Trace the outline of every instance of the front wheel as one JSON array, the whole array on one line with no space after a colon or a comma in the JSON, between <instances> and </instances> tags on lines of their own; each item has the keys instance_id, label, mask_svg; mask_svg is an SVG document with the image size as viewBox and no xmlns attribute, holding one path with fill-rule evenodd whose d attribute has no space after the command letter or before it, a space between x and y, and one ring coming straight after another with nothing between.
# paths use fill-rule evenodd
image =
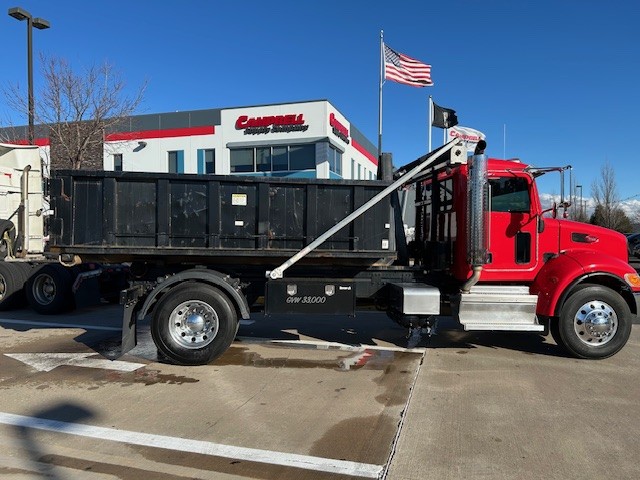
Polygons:
<instances>
[{"instance_id":1,"label":"front wheel","mask_svg":"<svg viewBox=\"0 0 640 480\"><path fill-rule=\"evenodd\" d=\"M238 323L237 313L227 296L218 289L207 284L187 283L172 289L163 296L155 310L151 326L152 336L159 351L174 362L186 365L201 365L209 363L224 353L231 344L236 334Z\"/></svg>"},{"instance_id":2,"label":"front wheel","mask_svg":"<svg viewBox=\"0 0 640 480\"><path fill-rule=\"evenodd\" d=\"M600 359L612 356L624 347L630 335L632 323L630 308L620 294L609 288L597 285L589 285L583 287L572 294L562 307L559 322L559 335L565 348L576 357L591 359Z\"/></svg>"}]
</instances>

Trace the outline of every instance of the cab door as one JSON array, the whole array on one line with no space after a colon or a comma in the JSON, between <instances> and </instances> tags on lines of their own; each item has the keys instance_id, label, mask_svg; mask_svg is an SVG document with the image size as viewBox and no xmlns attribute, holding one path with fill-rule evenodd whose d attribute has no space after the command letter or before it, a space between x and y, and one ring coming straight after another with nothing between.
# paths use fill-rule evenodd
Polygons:
<instances>
[{"instance_id":1,"label":"cab door","mask_svg":"<svg viewBox=\"0 0 640 480\"><path fill-rule=\"evenodd\" d=\"M482 276L483 280L518 281L533 280L538 266L538 216L532 214L531 188L531 179L527 176L510 175L502 177L489 177L490 198L489 203L488 262L484 267Z\"/></svg>"}]
</instances>

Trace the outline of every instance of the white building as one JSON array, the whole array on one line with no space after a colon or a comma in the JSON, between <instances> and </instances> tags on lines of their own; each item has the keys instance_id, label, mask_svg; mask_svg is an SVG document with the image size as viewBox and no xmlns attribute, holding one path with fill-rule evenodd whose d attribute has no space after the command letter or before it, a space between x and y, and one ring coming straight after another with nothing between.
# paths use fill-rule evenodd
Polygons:
<instances>
[{"instance_id":1,"label":"white building","mask_svg":"<svg viewBox=\"0 0 640 480\"><path fill-rule=\"evenodd\" d=\"M127 128L106 134L104 146L104 170L214 174L226 175L231 174L322 178L375 179L377 170L377 149L328 100L203 110L135 116L131 117Z\"/></svg>"}]
</instances>

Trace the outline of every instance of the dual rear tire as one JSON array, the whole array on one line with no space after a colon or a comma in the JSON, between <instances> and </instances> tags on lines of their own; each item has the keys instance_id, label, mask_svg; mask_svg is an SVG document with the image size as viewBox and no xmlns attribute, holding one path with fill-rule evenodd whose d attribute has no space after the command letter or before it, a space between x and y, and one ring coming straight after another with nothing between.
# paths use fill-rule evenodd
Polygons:
<instances>
[{"instance_id":1,"label":"dual rear tire","mask_svg":"<svg viewBox=\"0 0 640 480\"><path fill-rule=\"evenodd\" d=\"M33 273L30 277L25 286L26 296L30 306L39 314L51 315L71 310L75 307L72 292L73 275L70 269L58 264L46 264Z\"/></svg>"},{"instance_id":2,"label":"dual rear tire","mask_svg":"<svg viewBox=\"0 0 640 480\"><path fill-rule=\"evenodd\" d=\"M42 265L26 262L4 262L0 260L0 310L23 307L27 302L38 314L55 314L70 310L74 307L72 291L73 276L71 271L61 265L55 264L48 264Z\"/></svg>"},{"instance_id":3,"label":"dual rear tire","mask_svg":"<svg viewBox=\"0 0 640 480\"><path fill-rule=\"evenodd\" d=\"M26 300L24 287L31 271L30 265L17 262L4 262L0 260L0 310L7 310L13 308L24 306L26 304Z\"/></svg>"}]
</instances>

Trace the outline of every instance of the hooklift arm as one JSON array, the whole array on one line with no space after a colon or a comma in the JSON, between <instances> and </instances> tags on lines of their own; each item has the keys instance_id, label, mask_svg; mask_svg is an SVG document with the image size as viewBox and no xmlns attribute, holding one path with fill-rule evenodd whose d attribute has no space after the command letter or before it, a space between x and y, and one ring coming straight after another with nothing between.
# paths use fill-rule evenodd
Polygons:
<instances>
[{"instance_id":1,"label":"hooklift arm","mask_svg":"<svg viewBox=\"0 0 640 480\"><path fill-rule=\"evenodd\" d=\"M366 211L371 208L396 189L410 181L426 168L434 163L441 157L452 149L460 140L454 139L437 150L423 157L421 162L403 175L397 180L346 217L321 235L308 245L299 251L275 269L266 273L266 278L276 279L283 278L284 271L296 263L327 240L331 236L347 225Z\"/></svg>"}]
</instances>

